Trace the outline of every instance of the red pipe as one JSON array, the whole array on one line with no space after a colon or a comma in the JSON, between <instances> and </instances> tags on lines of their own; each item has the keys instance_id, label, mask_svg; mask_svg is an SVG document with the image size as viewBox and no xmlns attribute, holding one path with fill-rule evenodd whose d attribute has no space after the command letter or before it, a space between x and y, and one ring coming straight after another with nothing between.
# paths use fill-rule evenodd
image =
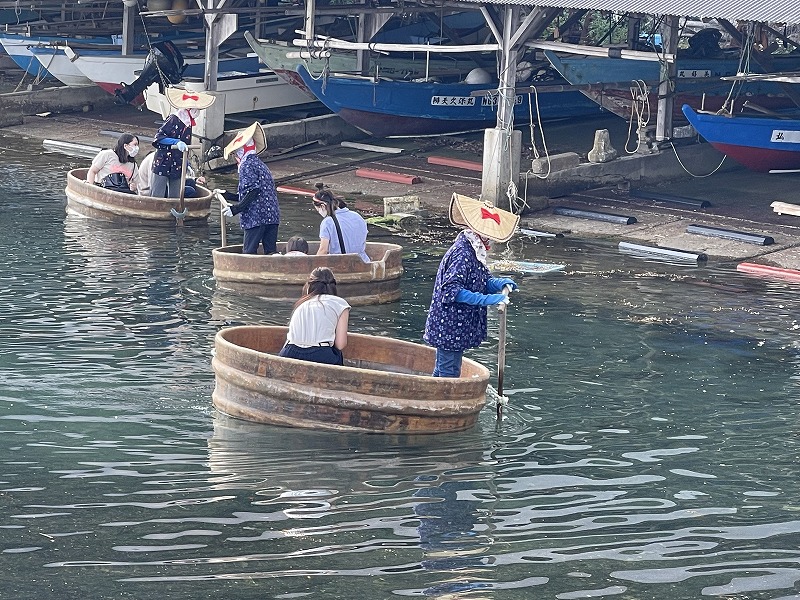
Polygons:
<instances>
[{"instance_id":1,"label":"red pipe","mask_svg":"<svg viewBox=\"0 0 800 600\"><path fill-rule=\"evenodd\" d=\"M278 186L276 189L277 192L298 195L313 197L315 193L315 190L310 190L302 188L291 186Z\"/></svg>"},{"instance_id":2,"label":"red pipe","mask_svg":"<svg viewBox=\"0 0 800 600\"><path fill-rule=\"evenodd\" d=\"M749 274L769 277L773 277L789 281L800 282L800 271L791 269L787 269L765 265L744 262L737 265L737 271Z\"/></svg>"},{"instance_id":3,"label":"red pipe","mask_svg":"<svg viewBox=\"0 0 800 600\"><path fill-rule=\"evenodd\" d=\"M417 176L415 176L399 173L362 168L356 170L355 175L359 177L367 178L403 184L413 184L420 183L421 179Z\"/></svg>"},{"instance_id":4,"label":"red pipe","mask_svg":"<svg viewBox=\"0 0 800 600\"><path fill-rule=\"evenodd\" d=\"M449 166L462 169L480 172L483 172L483 164L478 162L437 156L429 156L426 161L430 164Z\"/></svg>"}]
</instances>

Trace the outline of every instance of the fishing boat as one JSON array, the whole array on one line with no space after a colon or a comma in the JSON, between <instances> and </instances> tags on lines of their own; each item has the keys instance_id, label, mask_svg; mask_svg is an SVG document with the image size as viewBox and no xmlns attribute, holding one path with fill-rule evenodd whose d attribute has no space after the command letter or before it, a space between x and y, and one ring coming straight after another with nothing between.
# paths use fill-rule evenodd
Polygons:
<instances>
[{"instance_id":1,"label":"fishing boat","mask_svg":"<svg viewBox=\"0 0 800 600\"><path fill-rule=\"evenodd\" d=\"M52 36L33 36L17 34L6 32L0 32L0 44L9 56L18 66L29 74L41 79L54 78L53 74L38 60L31 50L32 47L39 47L46 46L56 43L84 43L108 45L112 45L112 37L74 38L68 38Z\"/></svg>"},{"instance_id":2,"label":"fishing boat","mask_svg":"<svg viewBox=\"0 0 800 600\"><path fill-rule=\"evenodd\" d=\"M497 95L471 96L473 92L490 89L497 83L454 83L397 81L388 79L337 74L316 78L302 64L296 70L306 86L331 110L347 122L375 137L406 137L458 133L495 127L497 119ZM530 94L518 94L515 99L514 118L517 124L530 122L530 114L543 120L594 116L600 113L598 106L579 92L568 91L557 93L543 94L536 99Z\"/></svg>"},{"instance_id":3,"label":"fishing boat","mask_svg":"<svg viewBox=\"0 0 800 600\"><path fill-rule=\"evenodd\" d=\"M307 57L300 59L287 57L288 53L296 54L298 49L285 42L277 42L256 38L246 30L244 37L259 59L281 79L303 91L310 100L317 101L316 97L306 86L297 72L297 67L302 63L310 73L317 77L326 71L338 73L356 73L358 64L356 53L347 51L306 53ZM457 76L464 77L477 65L473 60L460 57L444 57L424 55L419 52L410 56L381 55L371 60L365 74L375 76L376 72L379 76L403 80L444 76Z\"/></svg>"},{"instance_id":4,"label":"fishing boat","mask_svg":"<svg viewBox=\"0 0 800 600\"><path fill-rule=\"evenodd\" d=\"M263 255L242 254L242 245L226 246L213 250L213 274L219 287L249 295L290 302L296 301L300 296L309 274L314 268L322 266L330 268L336 276L338 294L346 299L353 306L394 302L400 298L400 278L402 274L402 247L395 244L366 242L366 252L372 261L365 264L357 254L335 254L315 256L320 242L309 241L309 255ZM286 243L282 242L277 245L280 252L284 252Z\"/></svg>"},{"instance_id":5,"label":"fishing boat","mask_svg":"<svg viewBox=\"0 0 800 600\"><path fill-rule=\"evenodd\" d=\"M800 118L786 119L773 115L758 114L753 116L721 114L695 110L687 105L682 105L682 111L686 118L698 133L715 148L750 170L761 172L793 170L800 170Z\"/></svg>"},{"instance_id":6,"label":"fishing boat","mask_svg":"<svg viewBox=\"0 0 800 600\"><path fill-rule=\"evenodd\" d=\"M583 86L582 92L604 109L627 120L631 118L637 101L646 100L654 112L658 102L658 87L660 79L660 63L656 61L590 56L561 56L550 50L544 50L544 56L569 84ZM792 101L775 82L755 81L748 83L741 94L734 94L730 101L731 83L722 78L736 75L739 67L739 57L725 55L720 58L700 58L684 57L679 55L676 64L677 69L674 94L674 118L685 122L680 107L685 103L693 108L714 111L720 110L727 101L733 103L733 112L741 109L745 101L770 110L778 110L793 106ZM800 56L792 54L772 56L776 70L800 70Z\"/></svg>"},{"instance_id":7,"label":"fishing boat","mask_svg":"<svg viewBox=\"0 0 800 600\"><path fill-rule=\"evenodd\" d=\"M67 86L93 85L93 82L81 72L67 56L63 47L51 45L43 45L39 46L30 46L29 50L42 67L54 77Z\"/></svg>"},{"instance_id":8,"label":"fishing boat","mask_svg":"<svg viewBox=\"0 0 800 600\"><path fill-rule=\"evenodd\" d=\"M157 198L108 190L100 186L86 182L87 168L72 169L67 176L67 185L65 190L67 198L67 212L98 220L129 225L164 226L175 226L176 219L171 210L179 211L179 198ZM211 191L198 185L198 197L185 198L184 203L187 213L183 220L185 225L205 225L209 216L212 197Z\"/></svg>"},{"instance_id":9,"label":"fishing boat","mask_svg":"<svg viewBox=\"0 0 800 600\"><path fill-rule=\"evenodd\" d=\"M218 65L217 88L213 93L218 102L224 102L224 110L226 115L296 106L316 102L316 99L280 78L273 72L261 66L258 57L249 56L245 58L220 60ZM182 86L188 91L205 91L204 72L204 64L190 64L184 72ZM147 108L166 117L173 110L165 95L159 91L158 86L150 86L145 94Z\"/></svg>"},{"instance_id":10,"label":"fishing boat","mask_svg":"<svg viewBox=\"0 0 800 600\"><path fill-rule=\"evenodd\" d=\"M221 330L215 336L215 354L212 362L216 383L212 397L214 406L223 413L236 418L267 424L345 432L367 432L401 434L423 434L461 431L473 427L485 402L490 371L478 363L464 357L460 378L431 377L435 359L435 348L380 336L348 333L348 343L344 351L344 367L303 361L277 356L286 339L287 327L265 326L240 326Z\"/></svg>"}]
</instances>

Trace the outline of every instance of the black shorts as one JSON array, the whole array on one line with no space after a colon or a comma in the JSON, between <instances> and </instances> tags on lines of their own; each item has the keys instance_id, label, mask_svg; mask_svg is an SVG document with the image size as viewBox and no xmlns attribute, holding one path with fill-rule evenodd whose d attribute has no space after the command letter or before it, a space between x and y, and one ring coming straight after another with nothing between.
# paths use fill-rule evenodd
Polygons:
<instances>
[{"instance_id":1,"label":"black shorts","mask_svg":"<svg viewBox=\"0 0 800 600\"><path fill-rule=\"evenodd\" d=\"M332 346L316 346L308 348L299 347L292 344L287 344L279 351L279 356L297 359L312 362L343 366L343 355L342 351Z\"/></svg>"}]
</instances>

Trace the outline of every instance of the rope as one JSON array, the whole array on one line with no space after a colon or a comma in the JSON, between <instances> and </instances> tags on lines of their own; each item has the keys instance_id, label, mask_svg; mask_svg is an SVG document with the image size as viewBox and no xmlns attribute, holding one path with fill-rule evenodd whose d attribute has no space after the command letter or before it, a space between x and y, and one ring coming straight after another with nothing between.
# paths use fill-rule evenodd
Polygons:
<instances>
[{"instance_id":1,"label":"rope","mask_svg":"<svg viewBox=\"0 0 800 600\"><path fill-rule=\"evenodd\" d=\"M704 175L698 175L691 172L683 163L678 155L677 150L672 142L670 140L670 146L671 146L680 165L684 170L688 174L696 178L704 178L712 175L720 169L725 160L726 156L724 155L718 166L709 173Z\"/></svg>"},{"instance_id":2,"label":"rope","mask_svg":"<svg viewBox=\"0 0 800 600\"><path fill-rule=\"evenodd\" d=\"M639 145L639 132L644 130L649 123L651 116L648 88L645 82L641 80L634 80L630 89L632 99L631 108L631 115L629 120L627 137L625 145L625 150L627 154L634 154L638 151ZM633 150L629 149L631 139L634 117L637 122L637 145Z\"/></svg>"}]
</instances>

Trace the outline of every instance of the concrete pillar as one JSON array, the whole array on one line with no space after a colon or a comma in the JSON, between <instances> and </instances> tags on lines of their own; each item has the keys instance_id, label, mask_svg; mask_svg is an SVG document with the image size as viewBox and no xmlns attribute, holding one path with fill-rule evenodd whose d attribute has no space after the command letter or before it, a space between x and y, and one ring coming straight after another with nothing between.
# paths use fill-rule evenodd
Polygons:
<instances>
[{"instance_id":1,"label":"concrete pillar","mask_svg":"<svg viewBox=\"0 0 800 600\"><path fill-rule=\"evenodd\" d=\"M675 61L662 64L660 75L660 84L658 90L658 106L656 128L656 141L664 141L672 138L672 131L674 96L672 85L675 81L677 74L677 67ZM665 53L673 55L677 52L679 17L667 16L662 27L662 48Z\"/></svg>"},{"instance_id":2,"label":"concrete pillar","mask_svg":"<svg viewBox=\"0 0 800 600\"><path fill-rule=\"evenodd\" d=\"M212 142L224 134L225 110L225 93L208 92L212 95L216 96L215 102L208 108L200 111L196 120L196 124L193 128L193 132L201 137L201 141L203 148L203 152L206 152L212 144ZM222 147L222 138L216 143Z\"/></svg>"},{"instance_id":3,"label":"concrete pillar","mask_svg":"<svg viewBox=\"0 0 800 600\"><path fill-rule=\"evenodd\" d=\"M501 209L512 210L507 194L510 181L516 186L519 182L521 153L521 145L522 133L518 130L507 131L503 129L495 128L485 130L484 141L482 188L481 199L490 202Z\"/></svg>"}]
</instances>

